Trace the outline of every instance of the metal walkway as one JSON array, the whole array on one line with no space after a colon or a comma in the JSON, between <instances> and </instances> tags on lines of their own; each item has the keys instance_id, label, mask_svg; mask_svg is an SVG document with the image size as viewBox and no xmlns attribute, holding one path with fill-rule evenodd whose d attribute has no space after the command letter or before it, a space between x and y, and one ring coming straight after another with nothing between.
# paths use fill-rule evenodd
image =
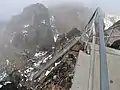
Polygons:
<instances>
[{"instance_id":1,"label":"metal walkway","mask_svg":"<svg viewBox=\"0 0 120 90\"><path fill-rule=\"evenodd\" d=\"M89 58L90 60L90 55L88 55L82 51L80 51L79 54L75 69L74 79L73 80L73 84L71 90L87 90L88 83L89 73L90 62Z\"/></svg>"},{"instance_id":2,"label":"metal walkway","mask_svg":"<svg viewBox=\"0 0 120 90\"><path fill-rule=\"evenodd\" d=\"M71 90L89 90L88 84L89 80L90 64L90 55L88 55L85 53L81 51L79 53L78 59L76 65L75 73L73 81L73 84ZM120 70L118 70L120 65L120 52L119 50L111 49L113 48L108 48L106 47L107 60L108 68L109 84L109 90L119 90L120 88ZM94 72L94 79L93 84L94 82L93 89L94 90L101 90L100 87L100 66L99 62L100 64L99 51L99 47L97 44L95 47L95 60L94 64L95 62L94 66L95 64L94 69L95 67Z\"/></svg>"}]
</instances>

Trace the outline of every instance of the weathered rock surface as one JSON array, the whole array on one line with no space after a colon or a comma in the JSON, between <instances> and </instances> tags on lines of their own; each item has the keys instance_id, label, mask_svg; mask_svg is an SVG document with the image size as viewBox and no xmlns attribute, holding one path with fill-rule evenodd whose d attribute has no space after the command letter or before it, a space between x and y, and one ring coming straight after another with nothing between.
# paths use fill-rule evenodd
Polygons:
<instances>
[{"instance_id":1,"label":"weathered rock surface","mask_svg":"<svg viewBox=\"0 0 120 90\"><path fill-rule=\"evenodd\" d=\"M12 44L16 47L22 49L27 49L35 47L38 45L41 49L44 48L53 47L51 46L55 43L54 42L53 36L50 24L50 20L48 10L44 5L40 4L34 4L32 5L31 5L25 8L21 14L17 16L14 16L8 25L8 27L7 27L9 31L7 32L14 33L12 32L17 33L14 36Z\"/></svg>"},{"instance_id":2,"label":"weathered rock surface","mask_svg":"<svg viewBox=\"0 0 120 90\"><path fill-rule=\"evenodd\" d=\"M66 36L69 40L70 39L74 37L80 36L82 33L81 31L76 28L72 28L72 30L67 33Z\"/></svg>"},{"instance_id":3,"label":"weathered rock surface","mask_svg":"<svg viewBox=\"0 0 120 90\"><path fill-rule=\"evenodd\" d=\"M54 46L54 41L53 34L51 28L49 14L48 10L44 5L40 4L34 4L25 8L22 13L16 16L13 16L12 18L5 29L3 33L2 39L0 39L0 63L6 63L6 59L7 60L12 63L15 62L15 65L19 68L23 67L27 60L33 56L36 52L36 50L46 51L52 49L52 46ZM28 55L30 56L27 56Z\"/></svg>"},{"instance_id":4,"label":"weathered rock surface","mask_svg":"<svg viewBox=\"0 0 120 90\"><path fill-rule=\"evenodd\" d=\"M110 37L106 38L106 44L112 48L117 49L119 49L120 43L120 20L115 23L110 27L108 29L105 33L108 34L105 36L109 36L113 38L108 38Z\"/></svg>"}]
</instances>

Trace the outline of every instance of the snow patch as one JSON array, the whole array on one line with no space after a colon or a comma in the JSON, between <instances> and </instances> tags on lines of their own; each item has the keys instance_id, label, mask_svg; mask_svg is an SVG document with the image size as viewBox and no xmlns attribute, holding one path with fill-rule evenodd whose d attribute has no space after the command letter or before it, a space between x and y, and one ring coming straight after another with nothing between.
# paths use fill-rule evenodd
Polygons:
<instances>
[{"instance_id":1,"label":"snow patch","mask_svg":"<svg viewBox=\"0 0 120 90\"><path fill-rule=\"evenodd\" d=\"M46 63L48 58L45 58L43 61L43 63Z\"/></svg>"},{"instance_id":2,"label":"snow patch","mask_svg":"<svg viewBox=\"0 0 120 90\"><path fill-rule=\"evenodd\" d=\"M28 69L24 71L24 73L28 73L32 71L34 68L31 67L29 68Z\"/></svg>"},{"instance_id":3,"label":"snow patch","mask_svg":"<svg viewBox=\"0 0 120 90\"><path fill-rule=\"evenodd\" d=\"M29 80L32 81L35 73L32 73L30 76Z\"/></svg>"},{"instance_id":4,"label":"snow patch","mask_svg":"<svg viewBox=\"0 0 120 90\"><path fill-rule=\"evenodd\" d=\"M54 74L53 79L56 79L57 77L57 75L55 75Z\"/></svg>"},{"instance_id":5,"label":"snow patch","mask_svg":"<svg viewBox=\"0 0 120 90\"><path fill-rule=\"evenodd\" d=\"M59 34L60 35L58 31L57 30L57 29L53 30L52 29L54 36L54 41L56 42L58 38Z\"/></svg>"},{"instance_id":6,"label":"snow patch","mask_svg":"<svg viewBox=\"0 0 120 90\"><path fill-rule=\"evenodd\" d=\"M28 34L28 31L24 30L21 32L24 34Z\"/></svg>"},{"instance_id":7,"label":"snow patch","mask_svg":"<svg viewBox=\"0 0 120 90\"><path fill-rule=\"evenodd\" d=\"M53 70L55 68L53 67L50 69Z\"/></svg>"},{"instance_id":8,"label":"snow patch","mask_svg":"<svg viewBox=\"0 0 120 90\"><path fill-rule=\"evenodd\" d=\"M11 45L13 41L13 37L10 41L10 43Z\"/></svg>"},{"instance_id":9,"label":"snow patch","mask_svg":"<svg viewBox=\"0 0 120 90\"><path fill-rule=\"evenodd\" d=\"M30 26L29 24L25 25L24 24L24 28L26 28Z\"/></svg>"},{"instance_id":10,"label":"snow patch","mask_svg":"<svg viewBox=\"0 0 120 90\"><path fill-rule=\"evenodd\" d=\"M46 71L45 76L47 76L54 68L53 66L50 71L48 70Z\"/></svg>"},{"instance_id":11,"label":"snow patch","mask_svg":"<svg viewBox=\"0 0 120 90\"><path fill-rule=\"evenodd\" d=\"M46 21L44 20L41 21L42 24L46 24Z\"/></svg>"},{"instance_id":12,"label":"snow patch","mask_svg":"<svg viewBox=\"0 0 120 90\"><path fill-rule=\"evenodd\" d=\"M42 60L37 63L34 63L34 66L37 67L42 63Z\"/></svg>"},{"instance_id":13,"label":"snow patch","mask_svg":"<svg viewBox=\"0 0 120 90\"><path fill-rule=\"evenodd\" d=\"M47 52L42 52L40 51L39 53L34 53L36 54L33 56L38 57L45 55Z\"/></svg>"},{"instance_id":14,"label":"snow patch","mask_svg":"<svg viewBox=\"0 0 120 90\"><path fill-rule=\"evenodd\" d=\"M7 65L10 63L8 59L6 61Z\"/></svg>"},{"instance_id":15,"label":"snow patch","mask_svg":"<svg viewBox=\"0 0 120 90\"><path fill-rule=\"evenodd\" d=\"M6 77L8 76L6 72L2 72L2 74L0 76L0 81L1 81Z\"/></svg>"},{"instance_id":16,"label":"snow patch","mask_svg":"<svg viewBox=\"0 0 120 90\"><path fill-rule=\"evenodd\" d=\"M55 17L53 16L52 15L50 19L50 23L54 36L54 41L56 42L57 39L59 35L59 33L54 22L55 22Z\"/></svg>"},{"instance_id":17,"label":"snow patch","mask_svg":"<svg viewBox=\"0 0 120 90\"><path fill-rule=\"evenodd\" d=\"M0 84L0 88L2 88L4 86Z\"/></svg>"},{"instance_id":18,"label":"snow patch","mask_svg":"<svg viewBox=\"0 0 120 90\"><path fill-rule=\"evenodd\" d=\"M19 83L19 86L22 87L22 85L23 84Z\"/></svg>"},{"instance_id":19,"label":"snow patch","mask_svg":"<svg viewBox=\"0 0 120 90\"><path fill-rule=\"evenodd\" d=\"M106 14L104 20L105 25L105 29L107 29L113 25L113 24L119 20L120 20L120 16L114 15L112 15Z\"/></svg>"},{"instance_id":20,"label":"snow patch","mask_svg":"<svg viewBox=\"0 0 120 90\"><path fill-rule=\"evenodd\" d=\"M52 55L50 55L44 59L43 62L44 63L46 63L48 59L52 59Z\"/></svg>"},{"instance_id":21,"label":"snow patch","mask_svg":"<svg viewBox=\"0 0 120 90\"><path fill-rule=\"evenodd\" d=\"M61 61L57 63L55 63L55 68L59 63L60 65Z\"/></svg>"},{"instance_id":22,"label":"snow patch","mask_svg":"<svg viewBox=\"0 0 120 90\"><path fill-rule=\"evenodd\" d=\"M22 73L20 72L22 71L18 70L19 73Z\"/></svg>"},{"instance_id":23,"label":"snow patch","mask_svg":"<svg viewBox=\"0 0 120 90\"><path fill-rule=\"evenodd\" d=\"M50 72L51 71L46 71L45 76L47 76Z\"/></svg>"},{"instance_id":24,"label":"snow patch","mask_svg":"<svg viewBox=\"0 0 120 90\"><path fill-rule=\"evenodd\" d=\"M22 73L21 76L24 76Z\"/></svg>"},{"instance_id":25,"label":"snow patch","mask_svg":"<svg viewBox=\"0 0 120 90\"><path fill-rule=\"evenodd\" d=\"M54 41L56 42L58 37L54 36Z\"/></svg>"},{"instance_id":26,"label":"snow patch","mask_svg":"<svg viewBox=\"0 0 120 90\"><path fill-rule=\"evenodd\" d=\"M66 40L68 41L69 40L68 37L65 36Z\"/></svg>"},{"instance_id":27,"label":"snow patch","mask_svg":"<svg viewBox=\"0 0 120 90\"><path fill-rule=\"evenodd\" d=\"M13 82L8 81L3 84L6 85L11 83Z\"/></svg>"},{"instance_id":28,"label":"snow patch","mask_svg":"<svg viewBox=\"0 0 120 90\"><path fill-rule=\"evenodd\" d=\"M50 21L50 22L52 25L55 20L55 17L53 16L51 16Z\"/></svg>"},{"instance_id":29,"label":"snow patch","mask_svg":"<svg viewBox=\"0 0 120 90\"><path fill-rule=\"evenodd\" d=\"M52 47L52 49L55 49L55 47Z\"/></svg>"},{"instance_id":30,"label":"snow patch","mask_svg":"<svg viewBox=\"0 0 120 90\"><path fill-rule=\"evenodd\" d=\"M55 28L55 26L51 25L52 28Z\"/></svg>"}]
</instances>

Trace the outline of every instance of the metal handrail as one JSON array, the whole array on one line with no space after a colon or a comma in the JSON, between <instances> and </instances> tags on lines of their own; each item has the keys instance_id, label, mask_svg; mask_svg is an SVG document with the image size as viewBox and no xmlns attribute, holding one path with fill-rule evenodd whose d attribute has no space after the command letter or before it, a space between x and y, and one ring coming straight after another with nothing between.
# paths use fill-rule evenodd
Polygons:
<instances>
[{"instance_id":1,"label":"metal handrail","mask_svg":"<svg viewBox=\"0 0 120 90\"><path fill-rule=\"evenodd\" d=\"M94 13L92 17L86 26L85 29L82 34L82 38L81 39L83 38L84 42L85 40L88 34L86 33L90 31L90 29L89 29L92 25L92 23L95 23L95 32L98 31L99 35L99 41L100 45L99 48L100 52L99 50L100 56L100 90L109 90L108 75L108 71L107 64L106 55L105 42L104 38L103 23L103 19L102 14L100 10L100 8L97 8ZM94 70L91 69L92 81L90 82L93 82L94 78L94 73L93 75L94 71ZM93 60L92 65L90 68L94 68L94 63L95 59L94 61L95 58L94 57L91 59ZM93 50L95 48L93 47L93 49L92 49L93 51L91 54L93 56L96 56L95 55L94 50ZM90 87L90 90L93 90L93 83L89 85L92 85L88 87ZM93 45L94 47L95 43L94 34L93 36ZM88 41L87 39L86 41L86 42ZM85 36L86 34L86 37ZM87 38L88 39L90 38Z\"/></svg>"},{"instance_id":2,"label":"metal handrail","mask_svg":"<svg viewBox=\"0 0 120 90\"><path fill-rule=\"evenodd\" d=\"M109 90L108 74L108 70L107 65L106 55L105 42L104 37L103 24L103 17L99 8L98 9L98 19L97 17L98 21L98 30L100 39L99 43L100 41L100 48L99 46L100 52L100 90Z\"/></svg>"}]
</instances>

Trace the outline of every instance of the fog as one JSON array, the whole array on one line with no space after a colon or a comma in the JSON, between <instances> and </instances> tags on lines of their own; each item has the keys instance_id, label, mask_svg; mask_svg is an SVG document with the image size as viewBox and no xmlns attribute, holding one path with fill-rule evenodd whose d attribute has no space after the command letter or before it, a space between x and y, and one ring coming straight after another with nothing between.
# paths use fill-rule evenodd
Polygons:
<instances>
[{"instance_id":1,"label":"fog","mask_svg":"<svg viewBox=\"0 0 120 90\"><path fill-rule=\"evenodd\" d=\"M0 20L6 20L10 19L10 17L19 13L23 10L23 8L31 4L38 3L42 3L47 7L48 7L61 4L62 3L69 3L71 2L78 3L78 2L83 4L87 7L96 8L98 6L99 6L103 9L102 10L108 13L112 13L115 14L120 15L120 9L119 11L120 5L119 7L120 0L1 0L0 5Z\"/></svg>"},{"instance_id":2,"label":"fog","mask_svg":"<svg viewBox=\"0 0 120 90\"><path fill-rule=\"evenodd\" d=\"M91 17L93 11L99 6L105 12L111 14L120 15L119 6L120 1L118 0L81 0L1 0L0 5L0 80L7 80L13 81L19 90L24 90L21 88L27 88L30 90L42 90L36 88L41 88L41 86L49 87L49 82L53 88L53 84L58 87L63 87L63 83L65 88L69 86L69 90L72 84L72 80L74 76L74 72L78 55L79 55L79 51L84 49L84 52L92 50L91 49L90 45L87 44L85 49L82 40L78 40L82 32L86 29L84 29ZM108 24L115 23L116 18L111 17L106 19ZM47 71L52 72L48 75L49 76L45 75ZM118 42L113 48L119 46ZM116 31L115 35L119 35L118 31ZM115 26L118 26L119 20ZM109 32L104 34L109 35ZM59 64L59 66L56 66L56 63ZM90 34L90 40L92 39ZM15 88L10 90L16 90ZM111 39L106 39L109 41ZM8 74L8 79L6 78ZM4 84L2 88L6 85ZM90 27L88 30L92 28ZM112 34L110 30L111 36ZM42 88L45 90L49 90ZM4 88L7 90L9 89ZM110 43L105 43L108 44ZM1 86L1 81L0 84ZM28 89L23 89L26 90Z\"/></svg>"}]
</instances>

